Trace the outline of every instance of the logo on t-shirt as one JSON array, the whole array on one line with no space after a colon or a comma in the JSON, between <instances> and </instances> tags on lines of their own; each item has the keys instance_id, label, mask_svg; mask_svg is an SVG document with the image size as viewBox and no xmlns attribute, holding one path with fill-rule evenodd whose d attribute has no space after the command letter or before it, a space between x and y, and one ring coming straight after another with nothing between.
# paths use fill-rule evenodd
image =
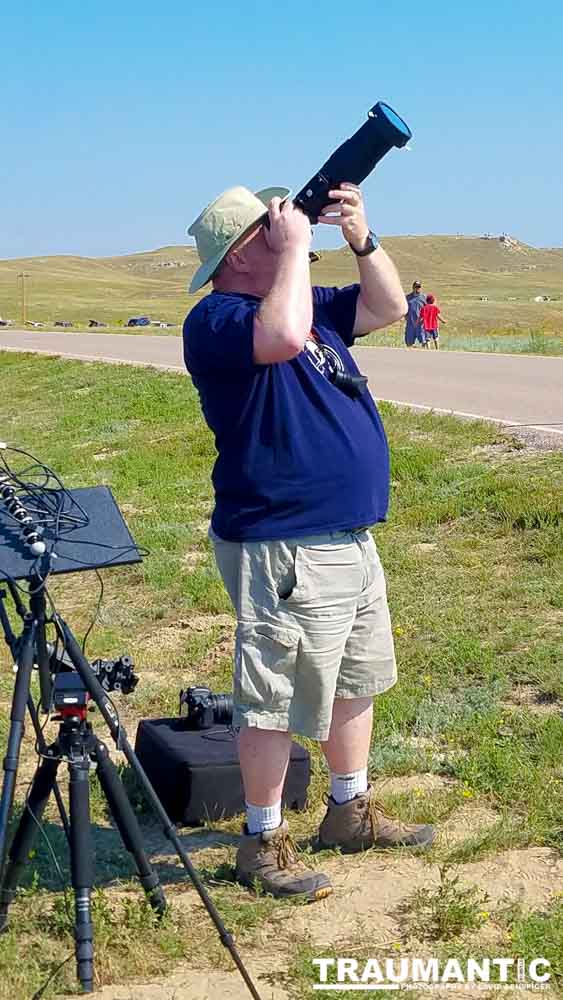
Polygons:
<instances>
[{"instance_id":1,"label":"logo on t-shirt","mask_svg":"<svg viewBox=\"0 0 563 1000\"><path fill-rule=\"evenodd\" d=\"M324 376L328 379L337 372L342 372L345 370L343 362L336 350L310 336L306 341L304 347L307 358L316 369Z\"/></svg>"}]
</instances>

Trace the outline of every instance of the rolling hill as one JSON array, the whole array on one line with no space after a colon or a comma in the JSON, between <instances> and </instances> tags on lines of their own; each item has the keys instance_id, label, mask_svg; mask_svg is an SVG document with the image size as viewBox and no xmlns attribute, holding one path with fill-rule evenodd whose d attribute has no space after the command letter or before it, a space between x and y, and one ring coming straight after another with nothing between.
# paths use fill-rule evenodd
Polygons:
<instances>
[{"instance_id":1,"label":"rolling hill","mask_svg":"<svg viewBox=\"0 0 563 1000\"><path fill-rule=\"evenodd\" d=\"M435 292L449 317L453 315L457 330L485 331L492 328L521 327L557 332L563 331L563 249L537 249L510 238L433 235L386 237L381 241L396 263L407 291L415 277L423 282L425 290ZM27 319L51 324L58 319L69 320L76 326L85 326L92 317L113 327L122 326L130 315L146 314L153 318L180 325L186 312L201 295L189 296L186 289L198 262L194 247L174 246L117 257L89 258L70 256L35 257L0 261L0 316L19 322L21 315L21 284L16 275L26 272ZM356 279L355 261L349 249L322 251L322 259L311 267L314 283L343 285ZM537 303L532 300L542 294L555 301Z\"/></svg>"}]
</instances>

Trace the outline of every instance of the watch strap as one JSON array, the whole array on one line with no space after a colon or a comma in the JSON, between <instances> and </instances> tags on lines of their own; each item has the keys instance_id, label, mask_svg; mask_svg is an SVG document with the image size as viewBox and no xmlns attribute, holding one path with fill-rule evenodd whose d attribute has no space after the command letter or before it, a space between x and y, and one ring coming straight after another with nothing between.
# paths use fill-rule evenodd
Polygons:
<instances>
[{"instance_id":1,"label":"watch strap","mask_svg":"<svg viewBox=\"0 0 563 1000\"><path fill-rule=\"evenodd\" d=\"M363 249L357 251L350 243L349 245L356 257L364 257L375 251L379 245L379 241L375 233L370 230L366 239L366 243Z\"/></svg>"}]
</instances>

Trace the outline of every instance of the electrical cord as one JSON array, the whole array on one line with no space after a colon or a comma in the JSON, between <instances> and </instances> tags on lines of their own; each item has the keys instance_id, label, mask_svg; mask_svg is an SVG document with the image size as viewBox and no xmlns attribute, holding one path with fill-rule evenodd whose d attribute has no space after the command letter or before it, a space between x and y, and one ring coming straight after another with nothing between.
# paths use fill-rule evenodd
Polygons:
<instances>
[{"instance_id":1,"label":"electrical cord","mask_svg":"<svg viewBox=\"0 0 563 1000\"><path fill-rule=\"evenodd\" d=\"M38 990L32 996L31 1000L41 1000L47 988L63 967L74 957L74 953L70 953L53 971Z\"/></svg>"},{"instance_id":2,"label":"electrical cord","mask_svg":"<svg viewBox=\"0 0 563 1000\"><path fill-rule=\"evenodd\" d=\"M86 649L86 644L89 636L98 618L101 608L104 592L104 582L102 576L96 568L96 575L100 585L100 590L97 604L90 624L83 638L81 646L83 654L85 655Z\"/></svg>"},{"instance_id":3,"label":"electrical cord","mask_svg":"<svg viewBox=\"0 0 563 1000\"><path fill-rule=\"evenodd\" d=\"M44 840L48 849L51 859L52 864L60 881L62 890L66 891L66 883L54 849L43 824L34 813L29 804L29 797L33 780L33 778L28 784L24 802L24 808L26 809L36 825L40 834ZM72 927L72 914L69 908L65 894L65 907L70 924Z\"/></svg>"},{"instance_id":4,"label":"electrical cord","mask_svg":"<svg viewBox=\"0 0 563 1000\"><path fill-rule=\"evenodd\" d=\"M72 534L72 546L84 544L90 548L105 549L116 554L99 564L99 568L110 566L132 552L145 556L149 551L134 544L120 546L76 537L76 530L90 526L90 517L76 498L64 485L59 476L49 467L24 450L0 442L0 490L7 487L14 490L9 499L14 497L34 520L33 526L46 550L37 556L28 573L39 581L33 592L43 589L46 580L53 568L53 560L57 558L57 544ZM32 461L21 469L14 468L7 456L12 453ZM8 509L6 515L17 530L22 531L22 521ZM91 567L91 562L65 555L65 559L79 567L84 566Z\"/></svg>"}]
</instances>

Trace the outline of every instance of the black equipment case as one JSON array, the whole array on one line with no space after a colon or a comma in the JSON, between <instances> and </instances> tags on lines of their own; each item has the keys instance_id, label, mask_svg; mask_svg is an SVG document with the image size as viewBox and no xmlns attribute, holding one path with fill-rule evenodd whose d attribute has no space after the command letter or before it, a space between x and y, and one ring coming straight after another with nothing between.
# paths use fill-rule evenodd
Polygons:
<instances>
[{"instance_id":1,"label":"black equipment case","mask_svg":"<svg viewBox=\"0 0 563 1000\"><path fill-rule=\"evenodd\" d=\"M233 730L229 726L219 725L207 730L194 730L187 727L185 719L176 717L140 721L137 733L135 750L144 769L163 805L173 822L188 825L197 825L208 819L214 820L230 817L245 810L244 795L236 742ZM301 810L305 808L310 777L310 754L304 747L293 741L282 801L286 808Z\"/></svg>"}]
</instances>

